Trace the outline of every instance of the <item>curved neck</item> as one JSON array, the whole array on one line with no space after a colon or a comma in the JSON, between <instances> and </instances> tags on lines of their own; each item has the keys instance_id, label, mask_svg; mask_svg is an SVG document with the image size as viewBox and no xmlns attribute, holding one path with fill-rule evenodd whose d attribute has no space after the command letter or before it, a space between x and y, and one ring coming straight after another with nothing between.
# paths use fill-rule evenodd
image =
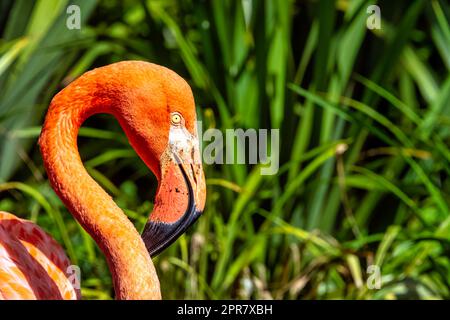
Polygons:
<instances>
[{"instance_id":1,"label":"curved neck","mask_svg":"<svg viewBox=\"0 0 450 320\"><path fill-rule=\"evenodd\" d=\"M76 219L97 243L105 255L113 278L114 287L117 299L157 299L161 298L158 278L153 263L139 234L133 225L113 200L89 175L83 165L78 151L77 142L78 131L83 122L90 116L96 113L108 112L108 105L112 102L105 98L79 96L79 89L73 97L67 88L53 99L46 118L39 142L44 163L52 187Z\"/></svg>"}]
</instances>

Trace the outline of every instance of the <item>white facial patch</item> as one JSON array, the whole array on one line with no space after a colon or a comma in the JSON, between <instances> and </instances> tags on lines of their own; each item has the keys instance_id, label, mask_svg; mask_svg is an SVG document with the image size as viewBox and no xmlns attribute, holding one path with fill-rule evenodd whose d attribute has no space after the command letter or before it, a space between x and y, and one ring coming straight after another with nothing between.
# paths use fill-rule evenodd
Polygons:
<instances>
[{"instance_id":1,"label":"white facial patch","mask_svg":"<svg viewBox=\"0 0 450 320\"><path fill-rule=\"evenodd\" d=\"M190 133L184 126L178 126L172 125L169 132L169 147L171 154L172 159L178 163L180 161L184 164L201 164L201 160L199 154L199 147L197 138Z\"/></svg>"},{"instance_id":2,"label":"white facial patch","mask_svg":"<svg viewBox=\"0 0 450 320\"><path fill-rule=\"evenodd\" d=\"M162 157L167 157L175 163L179 164L184 168L184 172L188 175L191 184L196 185L197 181L196 177L202 176L202 164L199 149L199 143L197 138L193 135L182 125L171 125L169 133L169 145ZM201 189L195 187L196 192L200 192ZM162 161L160 162L164 163L167 161Z\"/></svg>"},{"instance_id":3,"label":"white facial patch","mask_svg":"<svg viewBox=\"0 0 450 320\"><path fill-rule=\"evenodd\" d=\"M192 140L194 140L194 138L187 129L183 126L171 126L169 134L169 144L172 150L175 151L179 151L184 150L186 151L192 148Z\"/></svg>"}]
</instances>

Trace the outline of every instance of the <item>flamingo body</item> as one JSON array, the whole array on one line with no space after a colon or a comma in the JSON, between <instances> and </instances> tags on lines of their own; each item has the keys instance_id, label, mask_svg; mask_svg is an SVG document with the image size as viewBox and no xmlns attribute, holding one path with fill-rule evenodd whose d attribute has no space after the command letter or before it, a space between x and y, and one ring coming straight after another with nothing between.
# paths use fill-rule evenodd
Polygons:
<instances>
[{"instance_id":1,"label":"flamingo body","mask_svg":"<svg viewBox=\"0 0 450 320\"><path fill-rule=\"evenodd\" d=\"M71 264L60 245L48 234L35 224L26 220L20 219L9 213L0 211L0 299L26 300L43 299L49 300L60 299L75 299L80 298L80 291L74 287L66 273Z\"/></svg>"},{"instance_id":2,"label":"flamingo body","mask_svg":"<svg viewBox=\"0 0 450 320\"><path fill-rule=\"evenodd\" d=\"M96 242L105 255L113 280L114 290L118 299L161 299L159 280L150 257L160 252L178 238L199 216L204 208L206 192L196 127L195 103L189 85L173 71L157 65L140 61L124 61L89 71L75 80L52 99L39 139L39 143L45 169L52 187L74 217ZM141 235L114 201L88 173L84 167L78 152L77 141L78 130L86 119L97 113L111 113L122 127L131 145L142 160L156 176L158 185L154 208ZM71 299L80 298L80 293L72 284L67 273L70 262L59 245L47 234L31 222L20 219L8 213L0 212L0 299Z\"/></svg>"}]
</instances>

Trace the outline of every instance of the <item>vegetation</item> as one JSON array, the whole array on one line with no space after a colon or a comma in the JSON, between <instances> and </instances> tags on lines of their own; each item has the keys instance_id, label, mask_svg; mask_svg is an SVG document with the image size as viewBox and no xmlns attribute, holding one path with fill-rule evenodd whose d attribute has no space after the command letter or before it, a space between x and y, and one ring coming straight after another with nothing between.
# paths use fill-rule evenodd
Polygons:
<instances>
[{"instance_id":1,"label":"vegetation","mask_svg":"<svg viewBox=\"0 0 450 320\"><path fill-rule=\"evenodd\" d=\"M82 292L85 299L105 299L113 296L109 271L98 247L77 224L48 185L36 142L49 100L62 87L87 70L116 61L134 59L155 62L175 70L191 84L204 128L279 128L281 132L280 172L271 176L260 175L259 165L205 165L208 191L206 210L198 222L171 247L155 259L165 299L185 298L332 299L450 298L450 11L449 3L443 0L391 1L341 0L308 1L236 0L214 1L131 1L69 1L81 6L82 30L68 30L66 26L68 0L3 0L0 5L0 209L37 222L63 245L72 261L82 268ZM110 116L95 116L80 130L79 149L87 169L141 230L151 209L156 180L128 144L116 121ZM367 7L376 3L381 9L381 30L366 28ZM382 278L381 289L368 288L375 278L371 265L379 266Z\"/></svg>"}]
</instances>

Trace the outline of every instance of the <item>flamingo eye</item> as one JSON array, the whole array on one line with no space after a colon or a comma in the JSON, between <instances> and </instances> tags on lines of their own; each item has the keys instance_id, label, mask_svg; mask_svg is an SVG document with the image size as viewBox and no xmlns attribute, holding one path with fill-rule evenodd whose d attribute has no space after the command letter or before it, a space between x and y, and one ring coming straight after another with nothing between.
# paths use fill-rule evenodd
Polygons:
<instances>
[{"instance_id":1,"label":"flamingo eye","mask_svg":"<svg viewBox=\"0 0 450 320\"><path fill-rule=\"evenodd\" d=\"M182 122L182 118L181 114L177 113L179 112L175 112L171 114L171 123L174 125L178 125Z\"/></svg>"}]
</instances>

